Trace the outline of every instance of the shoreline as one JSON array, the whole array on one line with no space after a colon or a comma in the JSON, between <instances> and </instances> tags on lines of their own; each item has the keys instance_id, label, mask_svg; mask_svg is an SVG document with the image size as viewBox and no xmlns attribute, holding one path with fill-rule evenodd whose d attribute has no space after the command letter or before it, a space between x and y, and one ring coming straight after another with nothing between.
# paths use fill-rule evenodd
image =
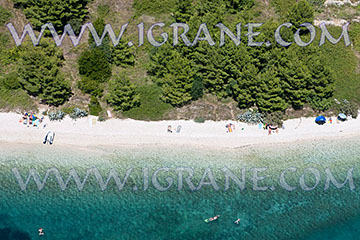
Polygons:
<instances>
[{"instance_id":1,"label":"shoreline","mask_svg":"<svg viewBox=\"0 0 360 240\"><path fill-rule=\"evenodd\" d=\"M337 123L334 119L332 124L318 125L314 122L315 118L303 118L284 121L284 125L285 129L279 129L279 133L273 133L269 136L267 131L258 128L258 125L249 125L236 121L207 121L204 123L196 123L191 120L174 120L150 122L126 119L110 119L104 122L92 122L91 117L79 119L75 121L67 117L59 123L59 121L51 122L46 116L39 128L33 127L28 127L19 122L22 115L14 113L0 113L0 120L3 124L0 125L0 145L13 144L30 144L43 145L42 142L47 131L51 130L55 132L54 145L65 146L73 146L82 148L101 147L191 147L219 149L232 149L245 148L249 146L277 144L326 139L334 139L360 136L360 118L356 119L350 119L344 122ZM235 130L228 134L225 125L231 123L235 125ZM169 125L175 130L172 133L166 132ZM176 127L181 126L181 132L176 134ZM47 128L42 128L45 123Z\"/></svg>"}]
</instances>

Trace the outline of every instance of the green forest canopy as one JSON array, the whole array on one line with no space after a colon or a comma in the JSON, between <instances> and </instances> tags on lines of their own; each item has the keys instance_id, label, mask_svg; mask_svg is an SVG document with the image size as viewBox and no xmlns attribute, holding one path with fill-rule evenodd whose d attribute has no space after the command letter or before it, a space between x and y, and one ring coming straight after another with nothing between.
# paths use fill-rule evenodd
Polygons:
<instances>
[{"instance_id":1,"label":"green forest canopy","mask_svg":"<svg viewBox=\"0 0 360 240\"><path fill-rule=\"evenodd\" d=\"M293 23L294 27L285 32L285 38L290 40L300 23L313 21L315 12L312 7L317 4L301 0L297 2L293 1L279 16L273 16L259 29L262 33L256 37L257 41L270 40L272 46L252 47L245 46L247 39L243 36L241 45L237 46L227 39L227 45L212 47L201 41L191 48L181 44L173 48L170 41L157 49L148 46L136 49L130 48L123 39L117 47L113 47L107 38L102 46L96 47L92 40L78 57L78 71L81 79L71 86L80 88L84 94L92 94L92 102L99 106L98 101L111 106L117 111L124 113L137 112L137 116L147 117L139 113L143 103L136 93L137 89L142 89L141 79L135 81L137 85L130 83L127 77L116 77L113 70L117 72L136 72L140 65L145 68L158 94L151 94L154 102L161 101L174 107L182 107L200 98L205 94L212 94L221 99L233 98L240 108L255 107L263 113L282 112L289 108L302 109L306 104L316 110L325 111L332 107L334 97L345 98L360 103L360 77L356 70L358 61L350 48L344 48L342 41L335 45L327 44L319 48L315 43L303 48L294 45L283 47L276 44L273 35L276 28L285 21ZM67 102L72 93L69 80L65 78L61 70L64 60L61 53L45 40L40 46L35 48L29 45L23 46L21 51L17 48L4 50L6 57L2 57L2 65L17 66L18 74L5 79L17 79L19 88L36 97L44 103L57 106ZM133 6L136 15L147 14L157 15L165 13L172 17L172 22L186 22L190 27L189 38L194 39L199 25L205 22L211 32L219 21L235 31L235 23L256 22L259 3L252 0L222 0L218 1L202 0L195 3L191 0L171 0L151 3L146 0L135 0ZM35 1L13 0L15 7L22 9L28 20L37 28L50 21L60 30L65 24L70 23L80 26L89 16L88 4L91 0L53 1ZM352 24L350 33L355 49L360 49L356 39L360 39L360 24ZM105 24L104 15L99 14L93 25L100 34ZM307 31L301 31L304 40L309 37ZM339 28L332 28L331 33L339 34ZM0 10L7 13L6 18L10 17L11 13L4 9ZM219 36L214 34L213 38L219 43ZM118 89L125 89L123 96ZM140 56L143 62L136 64ZM284 1L276 0L281 5ZM158 119L160 115L151 117Z\"/></svg>"}]
</instances>

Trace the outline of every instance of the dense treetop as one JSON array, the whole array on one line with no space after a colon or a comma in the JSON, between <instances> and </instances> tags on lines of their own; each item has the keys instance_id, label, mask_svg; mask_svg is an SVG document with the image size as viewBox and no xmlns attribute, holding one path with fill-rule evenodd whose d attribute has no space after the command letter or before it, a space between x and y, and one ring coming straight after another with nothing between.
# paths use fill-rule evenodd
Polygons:
<instances>
[{"instance_id":1,"label":"dense treetop","mask_svg":"<svg viewBox=\"0 0 360 240\"><path fill-rule=\"evenodd\" d=\"M301 109L308 105L317 111L325 111L332 107L334 96L340 91L334 86L347 86L342 75L347 76L355 86L359 78L352 66L356 65L356 57L350 58L343 67L346 71L334 71L337 62L326 60L333 49L343 60L339 46L324 45L322 49L314 43L304 47L293 45L285 47L279 45L274 38L275 29L282 23L289 22L294 26L282 29L283 40L293 42L294 34L303 22L313 23L320 0L309 1L305 0L291 1L275 0L270 3L280 5L274 9L277 14L268 18L261 27L255 29L262 33L254 38L256 42L270 42L259 47L247 47L246 24L252 22L258 22L261 4L253 0L197 0L171 0L163 1L135 0L133 4L134 15L132 19L138 20L139 15L144 14L157 16L159 21L188 23L190 30L186 35L192 42L198 32L199 25L205 22L216 45L211 47L207 41L200 40L194 46L186 46L179 37L180 44L173 47L172 42L172 30L163 28L169 35L169 41L160 47L143 46L139 47L127 45L129 41L136 33L130 33L130 38L124 35L119 44L114 47L107 36L101 46L97 46L91 36L78 53L75 66L78 76L74 79L68 79L62 71L65 61L61 50L48 40L42 40L40 46L34 47L28 43L18 48L0 47L0 68L7 68L7 73L0 77L6 91L22 91L46 104L58 106L67 102L73 92L83 94L90 100L86 104L92 114L104 114L103 107L110 106L116 111L126 115L145 111L146 101L155 101L164 108L161 114L167 109L185 106L208 95L215 95L219 100L232 99L240 109L254 108L263 113L284 113L288 108ZM90 19L100 36L106 23L111 23L111 6L99 5L97 11L90 16L88 9L91 0L13 0L15 7L22 9L27 19L38 31L42 24L52 22L60 33L65 24L71 23L77 32L86 19ZM236 24L242 22L241 44L237 46L225 35L226 44L219 47L220 38L219 29L214 26L220 22L224 23L236 35ZM360 24L352 24L350 33L354 49L359 51ZM0 7L0 22L6 23L11 16L11 12ZM299 32L303 40L309 39L309 32L305 30ZM352 95L360 100L354 86L351 90L342 89L343 93L353 91ZM7 42L8 36L0 32L0 42ZM167 14L166 20L161 19L162 14ZM160 34L154 31L155 38ZM144 73L138 74L140 68ZM347 54L352 50L346 49ZM146 85L150 90L146 91Z\"/></svg>"},{"instance_id":2,"label":"dense treetop","mask_svg":"<svg viewBox=\"0 0 360 240\"><path fill-rule=\"evenodd\" d=\"M87 16L88 12L87 5L91 0L13 0L15 7L21 8L27 18L35 28L39 29L42 25L51 22L60 33L66 24L71 23L74 25L78 25L78 24L83 22Z\"/></svg>"}]
</instances>

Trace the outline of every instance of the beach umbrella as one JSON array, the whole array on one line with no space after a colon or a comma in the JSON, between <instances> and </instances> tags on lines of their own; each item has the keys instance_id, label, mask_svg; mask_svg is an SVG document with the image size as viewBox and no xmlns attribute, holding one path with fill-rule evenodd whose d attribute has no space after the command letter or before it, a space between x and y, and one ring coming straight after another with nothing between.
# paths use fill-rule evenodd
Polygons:
<instances>
[{"instance_id":1,"label":"beach umbrella","mask_svg":"<svg viewBox=\"0 0 360 240\"><path fill-rule=\"evenodd\" d=\"M322 125L326 123L326 118L323 116L318 116L315 120L316 123L320 125Z\"/></svg>"},{"instance_id":2,"label":"beach umbrella","mask_svg":"<svg viewBox=\"0 0 360 240\"><path fill-rule=\"evenodd\" d=\"M344 121L348 118L347 117L344 113L340 113L338 116L338 119L342 121Z\"/></svg>"}]
</instances>

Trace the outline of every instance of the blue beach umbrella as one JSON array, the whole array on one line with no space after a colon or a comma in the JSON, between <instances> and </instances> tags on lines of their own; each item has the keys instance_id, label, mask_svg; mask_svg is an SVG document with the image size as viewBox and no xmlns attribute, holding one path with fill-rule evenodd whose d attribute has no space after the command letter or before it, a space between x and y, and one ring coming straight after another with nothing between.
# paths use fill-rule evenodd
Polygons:
<instances>
[{"instance_id":1,"label":"blue beach umbrella","mask_svg":"<svg viewBox=\"0 0 360 240\"><path fill-rule=\"evenodd\" d=\"M342 121L344 121L348 118L347 117L344 113L340 113L338 116L338 119Z\"/></svg>"},{"instance_id":2,"label":"blue beach umbrella","mask_svg":"<svg viewBox=\"0 0 360 240\"><path fill-rule=\"evenodd\" d=\"M326 123L326 118L323 116L318 116L315 120L316 123L320 125L322 125Z\"/></svg>"}]
</instances>

